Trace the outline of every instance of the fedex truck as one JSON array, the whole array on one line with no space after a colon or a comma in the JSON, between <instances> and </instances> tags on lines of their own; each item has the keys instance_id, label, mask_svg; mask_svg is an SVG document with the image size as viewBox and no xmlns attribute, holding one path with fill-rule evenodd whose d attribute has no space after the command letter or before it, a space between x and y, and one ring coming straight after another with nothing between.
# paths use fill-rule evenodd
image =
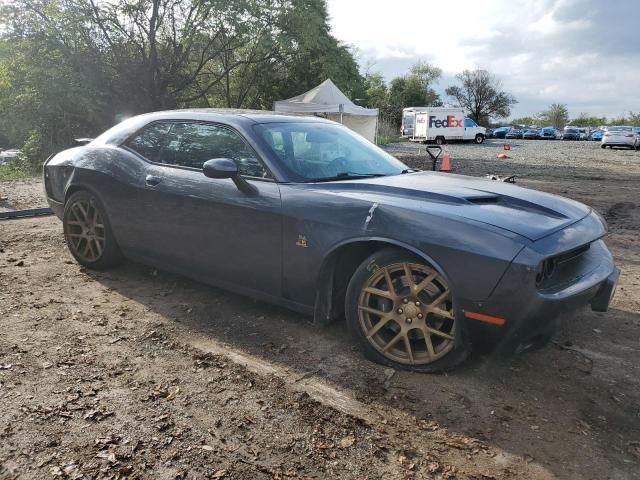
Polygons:
<instances>
[{"instance_id":1,"label":"fedex truck","mask_svg":"<svg viewBox=\"0 0 640 480\"><path fill-rule=\"evenodd\" d=\"M462 108L439 107L411 107L403 110L402 135L413 141L428 142L434 142L439 145L452 141L472 141L480 145L486 138L486 129L477 125L472 119L464 117L464 112Z\"/></svg>"}]
</instances>

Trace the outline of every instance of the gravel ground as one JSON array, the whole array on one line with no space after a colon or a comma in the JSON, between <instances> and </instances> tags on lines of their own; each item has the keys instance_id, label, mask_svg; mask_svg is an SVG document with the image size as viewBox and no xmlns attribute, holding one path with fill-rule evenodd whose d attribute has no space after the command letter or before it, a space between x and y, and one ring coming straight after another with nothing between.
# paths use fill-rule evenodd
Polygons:
<instances>
[{"instance_id":1,"label":"gravel ground","mask_svg":"<svg viewBox=\"0 0 640 480\"><path fill-rule=\"evenodd\" d=\"M40 177L36 177L31 179L19 180L8 182L0 182L0 211L7 211L34 208L43 207L47 206L43 185Z\"/></svg>"},{"instance_id":2,"label":"gravel ground","mask_svg":"<svg viewBox=\"0 0 640 480\"><path fill-rule=\"evenodd\" d=\"M54 217L0 222L0 415L0 478L23 479L61 478L448 478L471 479L640 479L640 459L640 152L601 150L597 144L577 142L511 141L510 160L497 160L503 143L490 141L483 145L450 145L455 173L516 175L519 185L566 195L594 206L607 218L611 231L607 241L622 272L618 293L608 314L599 314L585 310L561 319L559 331L550 346L499 364L489 355L474 356L464 366L446 375L422 375L390 370L364 360L353 348L343 323L316 330L300 315L132 263L107 272L88 272L73 262L64 245L60 222ZM19 208L42 206L41 183L34 181L0 185L0 195ZM387 146L389 151L411 165L425 167L424 146L403 143Z\"/></svg>"}]
</instances>

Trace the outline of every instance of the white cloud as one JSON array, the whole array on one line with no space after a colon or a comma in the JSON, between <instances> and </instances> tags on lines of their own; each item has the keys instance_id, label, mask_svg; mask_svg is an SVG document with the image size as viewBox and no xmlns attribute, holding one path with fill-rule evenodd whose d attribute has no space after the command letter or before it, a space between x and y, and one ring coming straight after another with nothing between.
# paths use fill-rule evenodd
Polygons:
<instances>
[{"instance_id":1,"label":"white cloud","mask_svg":"<svg viewBox=\"0 0 640 480\"><path fill-rule=\"evenodd\" d=\"M373 69L381 71L387 79L406 73L409 66L417 60L427 60L443 69L445 73L438 89L443 90L462 69L479 67L490 69L501 78L505 89L514 94L520 103L513 109L513 115L517 116L535 113L556 102L568 104L571 114L576 115L584 111L599 115L617 115L629 110L640 111L640 88L637 80L640 76L640 2L633 0L498 0L484 2L473 0L440 1L408 0L397 2L386 0L328 0L333 34L339 39L358 48L360 64L375 63Z\"/></svg>"}]
</instances>

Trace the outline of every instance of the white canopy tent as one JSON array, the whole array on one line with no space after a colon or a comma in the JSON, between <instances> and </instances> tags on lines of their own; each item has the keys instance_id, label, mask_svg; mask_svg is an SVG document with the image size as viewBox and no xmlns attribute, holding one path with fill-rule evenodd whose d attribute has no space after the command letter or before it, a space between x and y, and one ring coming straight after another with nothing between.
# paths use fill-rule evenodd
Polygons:
<instances>
[{"instance_id":1,"label":"white canopy tent","mask_svg":"<svg viewBox=\"0 0 640 480\"><path fill-rule=\"evenodd\" d=\"M327 118L343 124L370 141L375 142L378 118L378 109L368 109L355 104L354 104L329 78L316 87L303 94L284 100L274 102L274 111L308 115L325 114Z\"/></svg>"}]
</instances>

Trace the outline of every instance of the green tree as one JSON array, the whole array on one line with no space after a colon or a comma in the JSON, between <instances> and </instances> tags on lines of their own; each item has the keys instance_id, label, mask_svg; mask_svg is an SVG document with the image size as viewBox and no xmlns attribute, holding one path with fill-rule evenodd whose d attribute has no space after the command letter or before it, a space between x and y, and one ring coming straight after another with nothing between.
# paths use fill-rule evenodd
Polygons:
<instances>
[{"instance_id":1,"label":"green tree","mask_svg":"<svg viewBox=\"0 0 640 480\"><path fill-rule=\"evenodd\" d=\"M509 122L515 125L524 125L528 126L533 125L540 125L541 122L539 117L529 116L524 116L526 117L514 118Z\"/></svg>"},{"instance_id":2,"label":"green tree","mask_svg":"<svg viewBox=\"0 0 640 480\"><path fill-rule=\"evenodd\" d=\"M568 124L569 120L569 114L567 106L563 104L553 103L555 104L550 105L548 109L544 111L541 115L543 122L546 126L552 126L556 128L562 128Z\"/></svg>"},{"instance_id":3,"label":"green tree","mask_svg":"<svg viewBox=\"0 0 640 480\"><path fill-rule=\"evenodd\" d=\"M207 106L270 108L274 100L296 95L330 77L353 99L365 96L363 79L350 49L336 40L330 33L325 0L110 0L5 0L0 8L0 106L3 112L0 128L9 145L17 146L29 139L29 150L37 156L68 146L73 137L94 135L127 116L158 109Z\"/></svg>"},{"instance_id":4,"label":"green tree","mask_svg":"<svg viewBox=\"0 0 640 480\"><path fill-rule=\"evenodd\" d=\"M441 106L442 104L440 97L435 91L432 86L441 77L441 70L424 62L419 62L410 68L410 73L404 76L394 78L390 83L388 89L388 100L387 117L390 122L399 126L401 119L402 109L407 107L428 106Z\"/></svg>"},{"instance_id":5,"label":"green tree","mask_svg":"<svg viewBox=\"0 0 640 480\"><path fill-rule=\"evenodd\" d=\"M628 118L628 121L631 126L640 126L640 113L635 113L631 111L630 110Z\"/></svg>"},{"instance_id":6,"label":"green tree","mask_svg":"<svg viewBox=\"0 0 640 480\"><path fill-rule=\"evenodd\" d=\"M446 88L445 93L456 100L457 104L468 112L470 117L479 124L486 124L493 118L505 118L509 116L511 106L517 103L516 99L508 93L503 91L500 80L488 71L479 68L475 70L466 70L456 76L461 85L456 85Z\"/></svg>"},{"instance_id":7,"label":"green tree","mask_svg":"<svg viewBox=\"0 0 640 480\"><path fill-rule=\"evenodd\" d=\"M606 117L599 117L590 115L584 112L577 117L571 120L571 124L579 126L583 126L596 127L606 124Z\"/></svg>"}]
</instances>

